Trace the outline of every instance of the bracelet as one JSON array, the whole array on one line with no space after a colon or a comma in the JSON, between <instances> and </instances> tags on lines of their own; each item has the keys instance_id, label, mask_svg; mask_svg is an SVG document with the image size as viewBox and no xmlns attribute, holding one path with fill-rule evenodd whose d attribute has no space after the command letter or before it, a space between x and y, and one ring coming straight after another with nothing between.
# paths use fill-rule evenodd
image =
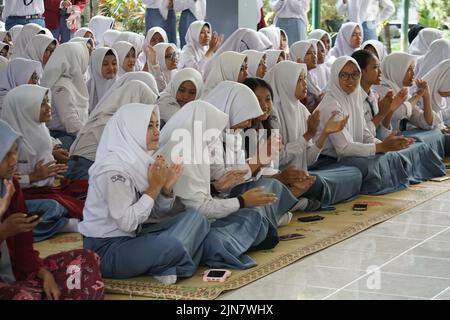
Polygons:
<instances>
[{"instance_id":1,"label":"bracelet","mask_svg":"<svg viewBox=\"0 0 450 320\"><path fill-rule=\"evenodd\" d=\"M243 197L242 196L238 196L237 198L239 202L240 206L240 210L242 208L245 208L245 202Z\"/></svg>"}]
</instances>

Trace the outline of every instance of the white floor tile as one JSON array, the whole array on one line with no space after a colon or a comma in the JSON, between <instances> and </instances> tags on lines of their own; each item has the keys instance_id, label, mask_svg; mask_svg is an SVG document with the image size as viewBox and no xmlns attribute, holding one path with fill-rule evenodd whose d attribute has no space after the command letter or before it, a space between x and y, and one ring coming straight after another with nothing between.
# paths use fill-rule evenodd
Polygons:
<instances>
[{"instance_id":1,"label":"white floor tile","mask_svg":"<svg viewBox=\"0 0 450 320\"><path fill-rule=\"evenodd\" d=\"M450 300L450 287L449 287L444 291L439 294L439 295L434 298L436 300Z\"/></svg>"},{"instance_id":2,"label":"white floor tile","mask_svg":"<svg viewBox=\"0 0 450 320\"><path fill-rule=\"evenodd\" d=\"M450 284L450 279L441 279L426 277L418 277L405 275L384 273L382 272L378 274L371 274L366 276L355 283L343 289L355 291L365 291L380 294L389 294L403 296L409 296L430 299L447 288Z\"/></svg>"},{"instance_id":3,"label":"white floor tile","mask_svg":"<svg viewBox=\"0 0 450 320\"><path fill-rule=\"evenodd\" d=\"M418 240L422 240L426 239L435 234L445 229L447 227L441 226L423 225L417 224L413 224L385 221L387 222L382 223L371 228L364 232L365 235L376 235L387 236L391 237L413 239Z\"/></svg>"},{"instance_id":4,"label":"white floor tile","mask_svg":"<svg viewBox=\"0 0 450 320\"><path fill-rule=\"evenodd\" d=\"M409 212L395 217L390 220L393 222L401 222L405 223L418 224L439 226L443 226L447 227L450 226L450 212L445 212L429 211L414 209Z\"/></svg>"},{"instance_id":5,"label":"white floor tile","mask_svg":"<svg viewBox=\"0 0 450 320\"><path fill-rule=\"evenodd\" d=\"M445 241L450 242L450 230L447 230L445 231L439 235L432 239L435 241Z\"/></svg>"},{"instance_id":6,"label":"white floor tile","mask_svg":"<svg viewBox=\"0 0 450 320\"><path fill-rule=\"evenodd\" d=\"M341 290L327 298L327 300L413 300L424 299L417 297L410 297L397 295L393 295L377 293L360 291Z\"/></svg>"},{"instance_id":7,"label":"white floor tile","mask_svg":"<svg viewBox=\"0 0 450 320\"><path fill-rule=\"evenodd\" d=\"M441 201L436 199L432 199L414 208L414 210L434 211L445 212L449 213L449 206L447 201Z\"/></svg>"},{"instance_id":8,"label":"white floor tile","mask_svg":"<svg viewBox=\"0 0 450 320\"><path fill-rule=\"evenodd\" d=\"M404 255L397 258L385 266L381 270L382 272L393 273L397 273L409 275L426 276L430 277L443 278L450 279L450 260L432 258L428 257L417 256L411 255Z\"/></svg>"},{"instance_id":9,"label":"white floor tile","mask_svg":"<svg viewBox=\"0 0 450 320\"><path fill-rule=\"evenodd\" d=\"M427 241L427 242L423 244L412 250L409 254L420 256L429 257L442 258L446 259L450 259L450 246L448 242L436 241Z\"/></svg>"}]
</instances>

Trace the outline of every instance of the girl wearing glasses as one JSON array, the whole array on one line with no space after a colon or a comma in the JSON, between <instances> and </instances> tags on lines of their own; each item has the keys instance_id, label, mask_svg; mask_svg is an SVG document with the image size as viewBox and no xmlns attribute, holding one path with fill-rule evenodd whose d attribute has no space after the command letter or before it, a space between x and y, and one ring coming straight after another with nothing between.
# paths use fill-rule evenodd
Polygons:
<instances>
[{"instance_id":1,"label":"girl wearing glasses","mask_svg":"<svg viewBox=\"0 0 450 320\"><path fill-rule=\"evenodd\" d=\"M176 72L178 64L178 55L177 48L174 44L170 43L159 43L153 47L149 46L148 45L146 49L147 61L149 67L149 71L155 78L158 85L158 89L161 93L165 89L167 85L171 80L173 76Z\"/></svg>"}]
</instances>

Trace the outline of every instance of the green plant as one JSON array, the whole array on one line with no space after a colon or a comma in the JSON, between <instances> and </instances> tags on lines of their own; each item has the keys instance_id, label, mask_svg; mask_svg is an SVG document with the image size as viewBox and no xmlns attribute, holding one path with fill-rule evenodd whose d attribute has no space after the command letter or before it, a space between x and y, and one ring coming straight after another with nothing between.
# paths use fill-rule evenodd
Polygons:
<instances>
[{"instance_id":1,"label":"green plant","mask_svg":"<svg viewBox=\"0 0 450 320\"><path fill-rule=\"evenodd\" d=\"M142 2L142 0L103 0L99 2L99 14L112 17L116 20L116 28L119 29L130 31L138 33L143 33L145 28L145 7Z\"/></svg>"}]
</instances>

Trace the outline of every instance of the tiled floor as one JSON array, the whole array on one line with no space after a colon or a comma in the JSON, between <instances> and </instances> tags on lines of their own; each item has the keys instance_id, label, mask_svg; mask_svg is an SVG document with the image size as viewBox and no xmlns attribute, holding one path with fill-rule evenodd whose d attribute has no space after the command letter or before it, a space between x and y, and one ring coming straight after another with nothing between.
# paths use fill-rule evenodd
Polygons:
<instances>
[{"instance_id":1,"label":"tiled floor","mask_svg":"<svg viewBox=\"0 0 450 320\"><path fill-rule=\"evenodd\" d=\"M450 191L413 209L336 245L301 260L277 272L237 290L221 295L219 299L393 299L450 299Z\"/></svg>"}]
</instances>

